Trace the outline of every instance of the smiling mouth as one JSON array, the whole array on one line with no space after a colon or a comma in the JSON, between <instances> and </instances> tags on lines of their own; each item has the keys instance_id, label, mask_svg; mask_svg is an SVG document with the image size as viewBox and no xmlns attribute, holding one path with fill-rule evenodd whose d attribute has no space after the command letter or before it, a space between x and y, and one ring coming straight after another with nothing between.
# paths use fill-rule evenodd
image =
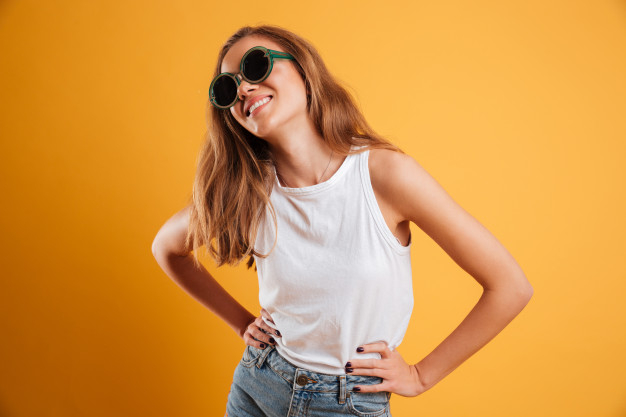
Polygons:
<instances>
[{"instance_id":1,"label":"smiling mouth","mask_svg":"<svg viewBox=\"0 0 626 417\"><path fill-rule=\"evenodd\" d=\"M246 116L249 117L259 109L267 104L272 100L273 100L273 96L270 95L259 101L257 106L256 102L253 106L251 106L249 110L246 111Z\"/></svg>"}]
</instances>

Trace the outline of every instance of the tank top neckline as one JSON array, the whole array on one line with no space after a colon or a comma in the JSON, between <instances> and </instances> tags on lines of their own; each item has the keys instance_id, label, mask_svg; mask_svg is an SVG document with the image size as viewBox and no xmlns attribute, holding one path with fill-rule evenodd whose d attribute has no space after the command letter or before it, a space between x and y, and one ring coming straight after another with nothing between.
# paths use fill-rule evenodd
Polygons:
<instances>
[{"instance_id":1,"label":"tank top neckline","mask_svg":"<svg viewBox=\"0 0 626 417\"><path fill-rule=\"evenodd\" d=\"M327 189L333 185L338 181L348 168L349 161L356 155L352 153L347 155L342 163L335 173L327 180L314 185L303 187L285 187L281 185L276 171L276 167L272 165L274 173L274 182L276 187L284 193L298 195L306 195L320 192ZM353 145L351 151L356 147Z\"/></svg>"}]
</instances>

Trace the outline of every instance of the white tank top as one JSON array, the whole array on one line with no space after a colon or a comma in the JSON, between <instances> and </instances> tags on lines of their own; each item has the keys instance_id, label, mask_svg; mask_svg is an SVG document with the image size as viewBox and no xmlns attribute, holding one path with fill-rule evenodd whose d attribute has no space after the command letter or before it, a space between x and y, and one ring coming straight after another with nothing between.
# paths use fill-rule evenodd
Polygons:
<instances>
[{"instance_id":1,"label":"white tank top","mask_svg":"<svg viewBox=\"0 0 626 417\"><path fill-rule=\"evenodd\" d=\"M282 337L275 337L277 352L294 365L317 372L336 375L345 374L345 363L350 359L382 358L379 353L357 353L356 348L363 344L385 340L391 350L400 345L408 326L413 307L412 276L410 250L412 242L405 246L391 233L378 206L371 184L368 166L369 150L361 153L348 155L340 167L329 180L315 185L299 188L282 187L274 171L274 186L270 197L276 212L278 228L278 240L273 252L265 259L255 256L259 283L259 304L270 313L275 325L264 319L269 326L280 330ZM268 206L255 241L255 249L264 255L273 247L275 236L274 223Z\"/></svg>"}]
</instances>

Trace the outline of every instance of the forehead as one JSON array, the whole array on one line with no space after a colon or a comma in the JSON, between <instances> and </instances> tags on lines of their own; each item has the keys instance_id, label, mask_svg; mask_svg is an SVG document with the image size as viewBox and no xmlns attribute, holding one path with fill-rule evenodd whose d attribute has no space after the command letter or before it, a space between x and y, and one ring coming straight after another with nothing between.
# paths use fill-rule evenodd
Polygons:
<instances>
[{"instance_id":1,"label":"forehead","mask_svg":"<svg viewBox=\"0 0 626 417\"><path fill-rule=\"evenodd\" d=\"M225 72L238 73L242 57L249 49L255 46L264 46L266 48L284 52L282 47L281 47L276 43L271 40L264 37L256 36L248 36L241 39L234 44L226 54L222 62L220 72Z\"/></svg>"}]
</instances>

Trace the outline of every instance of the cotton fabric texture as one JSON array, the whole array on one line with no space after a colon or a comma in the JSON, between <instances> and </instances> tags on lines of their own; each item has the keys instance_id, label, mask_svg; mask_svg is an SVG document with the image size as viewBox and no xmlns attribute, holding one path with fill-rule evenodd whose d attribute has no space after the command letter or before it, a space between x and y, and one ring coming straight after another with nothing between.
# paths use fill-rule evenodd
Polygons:
<instances>
[{"instance_id":1,"label":"cotton fabric texture","mask_svg":"<svg viewBox=\"0 0 626 417\"><path fill-rule=\"evenodd\" d=\"M255 256L259 285L259 304L270 313L273 323L263 317L268 326L280 330L282 337L275 337L277 352L291 364L310 371L335 375L345 375L345 363L351 359L381 358L379 353L357 353L356 348L365 344L384 340L392 350L401 344L413 310L413 296L410 249L413 242L404 247L389 229L377 203L371 184L368 165L370 150L348 155L338 170L327 181L311 186L299 188L282 187L275 174L273 190L270 197L276 212L278 228L278 242L272 253L265 259ZM275 235L273 219L267 206L255 243L255 249L264 254L268 253L274 244Z\"/></svg>"}]
</instances>

